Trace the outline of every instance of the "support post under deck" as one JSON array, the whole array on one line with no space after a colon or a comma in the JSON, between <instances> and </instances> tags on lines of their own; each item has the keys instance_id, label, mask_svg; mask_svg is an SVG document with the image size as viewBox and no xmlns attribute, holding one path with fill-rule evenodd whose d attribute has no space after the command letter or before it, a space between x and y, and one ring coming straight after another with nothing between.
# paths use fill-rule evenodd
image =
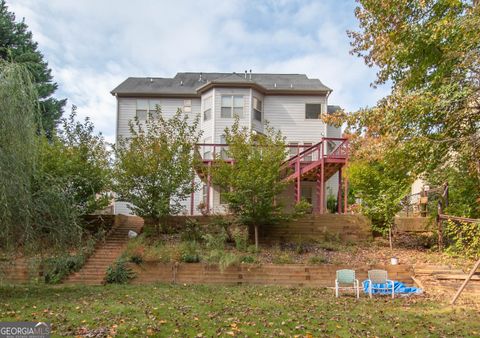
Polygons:
<instances>
[{"instance_id":1,"label":"support post under deck","mask_svg":"<svg viewBox=\"0 0 480 338\"><path fill-rule=\"evenodd\" d=\"M295 184L296 184L295 191L295 195L296 203L299 203L301 200L301 174L300 163L299 159L297 159L296 164L296 169L297 176Z\"/></svg>"},{"instance_id":2,"label":"support post under deck","mask_svg":"<svg viewBox=\"0 0 480 338\"><path fill-rule=\"evenodd\" d=\"M325 159L322 159L322 161L320 171L321 171L320 176L320 185L321 189L320 198L320 214L324 214L324 209L325 201L324 203L325 193L325 186L324 177Z\"/></svg>"},{"instance_id":3,"label":"support post under deck","mask_svg":"<svg viewBox=\"0 0 480 338\"><path fill-rule=\"evenodd\" d=\"M207 214L210 214L210 198L211 180L211 160L208 164L207 184L206 209Z\"/></svg>"},{"instance_id":4,"label":"support post under deck","mask_svg":"<svg viewBox=\"0 0 480 338\"><path fill-rule=\"evenodd\" d=\"M337 211L339 215L342 211L342 169L341 166L338 172L338 183L337 202Z\"/></svg>"}]
</instances>

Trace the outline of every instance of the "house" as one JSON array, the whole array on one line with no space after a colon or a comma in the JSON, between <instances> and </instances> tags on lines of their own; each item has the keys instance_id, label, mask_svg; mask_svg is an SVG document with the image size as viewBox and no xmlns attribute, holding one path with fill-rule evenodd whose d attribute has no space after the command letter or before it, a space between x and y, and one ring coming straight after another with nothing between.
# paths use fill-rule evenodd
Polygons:
<instances>
[{"instance_id":1,"label":"house","mask_svg":"<svg viewBox=\"0 0 480 338\"><path fill-rule=\"evenodd\" d=\"M320 118L321 113L334 111L338 106L328 106L328 98L332 90L317 79L308 78L305 74L274 74L254 73L245 71L245 73L212 73L192 72L178 73L172 78L128 78L111 92L117 99L117 137L129 137L129 121L136 116L140 119L145 119L149 111L154 110L158 104L166 116L174 114L179 108L193 117L200 113L200 127L203 132L200 148L205 163L212 159L214 153L221 151L225 128L232 125L235 115L239 115L241 124L259 133L263 132L265 120L275 128L280 130L286 138L291 156L288 163L294 173L288 178L293 182L280 197L288 207L303 198L310 201L316 211L324 212L328 199L337 199L341 180L339 173L346 162L348 146L348 142L341 138L341 129L325 124ZM222 203L221 190L209 184L206 179L197 178L204 187L185 202L185 214L199 214L197 206L201 202L214 212L221 212L225 210ZM116 205L116 213L129 213L128 204L118 201Z\"/></svg>"}]
</instances>

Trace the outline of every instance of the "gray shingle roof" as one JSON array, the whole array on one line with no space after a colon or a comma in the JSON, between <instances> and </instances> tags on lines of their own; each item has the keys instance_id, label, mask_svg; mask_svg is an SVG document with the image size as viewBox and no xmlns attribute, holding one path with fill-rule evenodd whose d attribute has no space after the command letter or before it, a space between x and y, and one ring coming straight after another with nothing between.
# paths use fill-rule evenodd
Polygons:
<instances>
[{"instance_id":1,"label":"gray shingle roof","mask_svg":"<svg viewBox=\"0 0 480 338\"><path fill-rule=\"evenodd\" d=\"M245 79L245 73L212 73L187 72L183 73L177 73L174 78L159 78L151 77L144 78L130 77L110 92L113 94L124 95L132 94L145 95L198 95L198 89L209 84L231 84L254 85L266 91L316 91L323 92L332 90L317 79L310 79L304 74L275 74L249 73Z\"/></svg>"}]
</instances>

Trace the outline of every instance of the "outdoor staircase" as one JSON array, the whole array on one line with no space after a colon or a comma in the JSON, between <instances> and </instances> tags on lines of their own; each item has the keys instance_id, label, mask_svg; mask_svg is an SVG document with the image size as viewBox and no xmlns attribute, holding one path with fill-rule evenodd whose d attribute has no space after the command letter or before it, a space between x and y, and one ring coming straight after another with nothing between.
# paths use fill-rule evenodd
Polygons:
<instances>
[{"instance_id":1,"label":"outdoor staircase","mask_svg":"<svg viewBox=\"0 0 480 338\"><path fill-rule=\"evenodd\" d=\"M64 283L67 284L80 284L99 285L104 284L105 277L107 268L119 258L125 249L129 239L128 236L128 231L131 230L140 233L143 227L143 219L136 216L129 216L119 215L119 221L107 236L106 240L103 243L99 244L94 252L88 259L82 269L68 276Z\"/></svg>"}]
</instances>

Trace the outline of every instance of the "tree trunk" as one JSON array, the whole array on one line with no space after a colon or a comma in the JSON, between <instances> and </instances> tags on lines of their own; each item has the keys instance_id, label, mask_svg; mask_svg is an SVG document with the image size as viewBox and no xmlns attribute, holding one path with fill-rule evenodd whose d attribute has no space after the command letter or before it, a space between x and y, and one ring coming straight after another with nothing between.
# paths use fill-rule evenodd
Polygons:
<instances>
[{"instance_id":1,"label":"tree trunk","mask_svg":"<svg viewBox=\"0 0 480 338\"><path fill-rule=\"evenodd\" d=\"M258 225L254 225L254 229L255 243L255 247L258 252L259 247L258 232Z\"/></svg>"}]
</instances>

